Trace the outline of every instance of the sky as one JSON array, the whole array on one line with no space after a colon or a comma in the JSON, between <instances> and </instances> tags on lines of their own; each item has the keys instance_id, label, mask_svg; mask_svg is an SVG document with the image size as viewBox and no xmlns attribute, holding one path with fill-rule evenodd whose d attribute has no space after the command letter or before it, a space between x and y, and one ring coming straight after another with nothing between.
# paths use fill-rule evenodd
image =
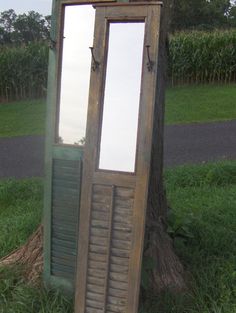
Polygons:
<instances>
[{"instance_id":1,"label":"sky","mask_svg":"<svg viewBox=\"0 0 236 313\"><path fill-rule=\"evenodd\" d=\"M43 16L48 15L52 14L51 13L52 0L0 0L0 12L10 9L14 9L17 14L22 13L26 13L29 11L35 11L43 15Z\"/></svg>"}]
</instances>

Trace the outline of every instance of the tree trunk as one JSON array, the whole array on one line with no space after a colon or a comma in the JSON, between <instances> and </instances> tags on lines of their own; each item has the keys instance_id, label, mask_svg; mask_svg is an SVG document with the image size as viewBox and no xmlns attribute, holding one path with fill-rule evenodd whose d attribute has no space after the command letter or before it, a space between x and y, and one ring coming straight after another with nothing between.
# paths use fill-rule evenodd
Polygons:
<instances>
[{"instance_id":1,"label":"tree trunk","mask_svg":"<svg viewBox=\"0 0 236 313\"><path fill-rule=\"evenodd\" d=\"M23 246L16 250L11 253L2 259L0 261L0 266L10 266L19 265L23 266L24 276L27 281L36 282L40 276L42 272L43 264L43 227L41 224L38 228Z\"/></svg>"},{"instance_id":2,"label":"tree trunk","mask_svg":"<svg viewBox=\"0 0 236 313\"><path fill-rule=\"evenodd\" d=\"M146 232L145 241L144 257L153 258L155 266L152 270L151 281L151 285L153 290L158 293L167 290L177 292L183 291L186 287L183 276L184 272L183 267L179 259L174 252L172 241L166 232L167 218L167 213L168 209L163 177L163 155L164 121L165 90L165 86L167 79L167 63L168 41L168 31L170 20L170 11L172 0L166 0L163 4L160 33L160 40L158 61L157 82L157 96L154 117L154 123L152 151L151 170L149 186L149 192L147 212Z\"/></svg>"}]
</instances>

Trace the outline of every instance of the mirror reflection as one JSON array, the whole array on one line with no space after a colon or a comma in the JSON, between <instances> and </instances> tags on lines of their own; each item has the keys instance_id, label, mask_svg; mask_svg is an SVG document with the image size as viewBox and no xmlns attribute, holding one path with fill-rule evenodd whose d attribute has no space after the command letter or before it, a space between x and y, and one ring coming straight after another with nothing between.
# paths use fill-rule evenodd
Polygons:
<instances>
[{"instance_id":1,"label":"mirror reflection","mask_svg":"<svg viewBox=\"0 0 236 313\"><path fill-rule=\"evenodd\" d=\"M65 15L64 22L62 62L61 82L60 103L59 130L59 143L83 145L85 140L87 114L89 87L91 60L91 54L89 47L93 45L93 38L95 15L95 11L91 5L73 5L65 7Z\"/></svg>"},{"instance_id":2,"label":"mirror reflection","mask_svg":"<svg viewBox=\"0 0 236 313\"><path fill-rule=\"evenodd\" d=\"M144 23L133 22L131 23L110 23L106 79L105 88L102 127L100 150L99 167L101 169L130 172L135 172L135 167L139 106L141 81L142 63L144 36Z\"/></svg>"}]
</instances>

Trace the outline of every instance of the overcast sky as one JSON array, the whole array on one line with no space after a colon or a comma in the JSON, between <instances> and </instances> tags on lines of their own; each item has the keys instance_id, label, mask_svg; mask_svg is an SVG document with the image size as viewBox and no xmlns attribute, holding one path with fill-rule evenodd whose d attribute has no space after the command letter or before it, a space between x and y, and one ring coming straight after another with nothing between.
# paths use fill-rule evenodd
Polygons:
<instances>
[{"instance_id":1,"label":"overcast sky","mask_svg":"<svg viewBox=\"0 0 236 313\"><path fill-rule=\"evenodd\" d=\"M52 0L0 0L0 12L10 9L14 9L17 13L26 13L29 11L33 10L45 16L46 15L50 15L51 13Z\"/></svg>"}]
</instances>

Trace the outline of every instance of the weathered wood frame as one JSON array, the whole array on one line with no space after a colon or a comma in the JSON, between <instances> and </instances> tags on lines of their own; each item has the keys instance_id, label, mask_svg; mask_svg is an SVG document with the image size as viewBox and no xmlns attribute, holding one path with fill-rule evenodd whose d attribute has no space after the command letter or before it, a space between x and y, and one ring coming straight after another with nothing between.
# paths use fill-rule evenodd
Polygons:
<instances>
[{"instance_id":1,"label":"weathered wood frame","mask_svg":"<svg viewBox=\"0 0 236 313\"><path fill-rule=\"evenodd\" d=\"M52 7L52 14L51 39L49 55L48 81L47 104L46 129L45 152L45 171L44 194L44 218L43 222L44 228L44 281L46 285L51 287L60 288L70 293L72 293L74 289L73 283L67 279L66 279L52 275L51 266L52 254L52 201L53 179L53 159L64 160L78 161L82 167L83 148L78 146L57 144L59 112L59 99L60 91L61 69L62 47L62 38L64 14L64 5L89 4L97 3L97 0L84 1L78 0L53 0ZM101 0L105 2L111 2L114 0ZM81 175L79 175L78 180L80 185ZM78 195L80 192L80 188L78 188Z\"/></svg>"},{"instance_id":2,"label":"weathered wood frame","mask_svg":"<svg viewBox=\"0 0 236 313\"><path fill-rule=\"evenodd\" d=\"M114 187L119 186L133 188L135 192L133 208L133 228L128 276L128 283L126 307L125 311L121 310L120 312L136 312L138 308L138 300L140 284L140 275L145 225L145 218L147 199L151 154L153 123L153 116L156 93L156 86L160 17L160 3L149 3L145 3L96 5L97 9L95 27L95 37L94 47L96 47L96 55L102 66L96 71L91 74L86 140L84 152L84 161L81 204L79 233L77 273L75 303L75 313L93 312L93 309L87 307L87 287L89 255L91 211L93 188L99 189L101 185L111 187L110 192L111 202L110 206L113 211L114 193ZM148 59L145 49L143 59L142 78L141 97L140 102L139 125L137 143L137 159L136 172L132 174L119 172L98 170L97 163L99 144L99 137L101 126L102 102L105 77L105 67L107 50L108 26L108 20L115 21L145 21L145 32L144 45L150 45L150 55L152 60L155 60L153 70L149 71L147 67ZM105 282L104 293L104 305L99 304L96 311L96 302L94 312L108 312L107 302L110 251L108 254L107 260L108 266ZM107 240L111 242L112 232L111 225L112 223L112 211L109 217L110 233Z\"/></svg>"},{"instance_id":3,"label":"weathered wood frame","mask_svg":"<svg viewBox=\"0 0 236 313\"><path fill-rule=\"evenodd\" d=\"M52 236L52 202L53 180L53 163L54 159L61 160L79 161L80 167L82 166L83 152L83 148L77 146L57 144L57 136L59 109L58 102L60 91L62 41L63 17L64 5L88 4L92 4L96 5L104 3L106 4L113 3L119 6L121 2L124 7L129 5L127 0L121 0L116 4L114 0L92 0L88 1L74 0L53 0L52 11L51 46L49 54L48 88L47 99L46 139L45 146L45 166L44 211L44 280L46 284L51 287L60 288L68 292L73 293L74 289L74 285L70 280L52 275L51 267L52 251L52 244L51 240ZM133 5L142 5L149 3L145 3L133 3ZM79 185L80 183L81 175L79 175L78 179ZM113 179L114 175L111 173L110 178ZM78 189L78 194L80 194L80 186ZM162 4L157 2L156 2L154 4ZM150 1L149 5L153 4Z\"/></svg>"},{"instance_id":4,"label":"weathered wood frame","mask_svg":"<svg viewBox=\"0 0 236 313\"><path fill-rule=\"evenodd\" d=\"M60 144L58 142L58 129L59 113L60 109L59 105L60 89L62 53L63 32L64 14L64 9L66 5L72 5L104 3L117 1L115 0L91 0L87 1L81 0L53 0L52 7L52 17L51 38L49 56L48 81L47 104L46 130L45 153L45 166L44 211L44 281L47 286L58 288L61 288L67 292L72 294L74 290L74 286L73 279L53 275L51 266L52 256L52 236L53 232L52 228L53 212L52 203L54 184L53 180L54 176L53 169L53 164L54 160L68 161L77 162L79 167L79 172L77 176L78 187L77 189L78 195L76 216L73 218L78 219L79 210L80 184L82 173L81 173L83 154L83 147L80 146Z\"/></svg>"}]
</instances>

